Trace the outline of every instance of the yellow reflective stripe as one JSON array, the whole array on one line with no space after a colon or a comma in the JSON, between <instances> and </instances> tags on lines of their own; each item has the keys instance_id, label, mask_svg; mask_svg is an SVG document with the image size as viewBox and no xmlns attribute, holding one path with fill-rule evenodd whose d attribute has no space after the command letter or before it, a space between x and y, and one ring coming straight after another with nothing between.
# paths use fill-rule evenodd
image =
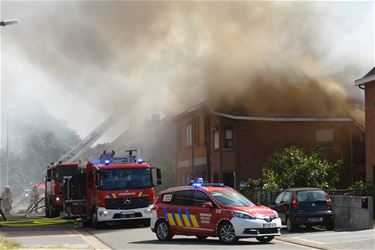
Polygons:
<instances>
[{"instance_id":1,"label":"yellow reflective stripe","mask_svg":"<svg viewBox=\"0 0 375 250\"><path fill-rule=\"evenodd\" d=\"M112 195L114 198L117 198L115 194L113 192Z\"/></svg>"},{"instance_id":2,"label":"yellow reflective stripe","mask_svg":"<svg viewBox=\"0 0 375 250\"><path fill-rule=\"evenodd\" d=\"M175 226L176 225L174 221L173 217L171 213L168 213L168 220L171 226Z\"/></svg>"},{"instance_id":3,"label":"yellow reflective stripe","mask_svg":"<svg viewBox=\"0 0 375 250\"><path fill-rule=\"evenodd\" d=\"M175 215L178 226L183 226L183 225L180 215L177 213L175 213Z\"/></svg>"},{"instance_id":4,"label":"yellow reflective stripe","mask_svg":"<svg viewBox=\"0 0 375 250\"><path fill-rule=\"evenodd\" d=\"M195 215L190 215L192 222L192 223L195 228L199 228L199 225L196 219Z\"/></svg>"},{"instance_id":5,"label":"yellow reflective stripe","mask_svg":"<svg viewBox=\"0 0 375 250\"><path fill-rule=\"evenodd\" d=\"M141 197L143 193L144 192L140 192L138 195L138 197Z\"/></svg>"},{"instance_id":6,"label":"yellow reflective stripe","mask_svg":"<svg viewBox=\"0 0 375 250\"><path fill-rule=\"evenodd\" d=\"M185 224L187 227L191 227L191 225L188 218L186 214L182 214L183 218L183 220Z\"/></svg>"}]
</instances>

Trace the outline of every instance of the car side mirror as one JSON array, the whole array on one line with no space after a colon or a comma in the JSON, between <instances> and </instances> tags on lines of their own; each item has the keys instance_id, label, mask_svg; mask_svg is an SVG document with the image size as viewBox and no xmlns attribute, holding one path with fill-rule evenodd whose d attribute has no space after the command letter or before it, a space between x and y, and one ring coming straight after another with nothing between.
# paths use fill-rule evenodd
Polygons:
<instances>
[{"instance_id":1,"label":"car side mirror","mask_svg":"<svg viewBox=\"0 0 375 250\"><path fill-rule=\"evenodd\" d=\"M203 208L206 208L213 209L214 207L211 202L204 202L202 205Z\"/></svg>"}]
</instances>

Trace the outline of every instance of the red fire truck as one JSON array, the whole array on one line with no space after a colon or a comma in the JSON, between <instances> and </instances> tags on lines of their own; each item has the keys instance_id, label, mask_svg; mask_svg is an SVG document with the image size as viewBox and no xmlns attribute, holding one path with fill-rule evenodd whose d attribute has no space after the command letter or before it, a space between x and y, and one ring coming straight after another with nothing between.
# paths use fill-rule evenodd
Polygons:
<instances>
[{"instance_id":1,"label":"red fire truck","mask_svg":"<svg viewBox=\"0 0 375 250\"><path fill-rule=\"evenodd\" d=\"M60 162L58 163L51 163L47 168L47 173L45 181L45 197L46 213L46 217L58 217L63 209L64 200L63 187L64 178L67 176L71 176L76 174L80 172L80 162L72 163L64 163Z\"/></svg>"},{"instance_id":2,"label":"red fire truck","mask_svg":"<svg viewBox=\"0 0 375 250\"><path fill-rule=\"evenodd\" d=\"M149 225L151 216L151 207L155 199L155 192L154 187L161 184L161 173L160 169L152 167L140 159L136 160L135 157L128 158L119 158L105 159L103 163L96 164L88 163L82 171L71 176L65 177L64 186L64 215L72 217L79 217L87 222L91 222L93 226L98 227L107 222L115 222L127 220L142 220L143 224Z\"/></svg>"}]
</instances>

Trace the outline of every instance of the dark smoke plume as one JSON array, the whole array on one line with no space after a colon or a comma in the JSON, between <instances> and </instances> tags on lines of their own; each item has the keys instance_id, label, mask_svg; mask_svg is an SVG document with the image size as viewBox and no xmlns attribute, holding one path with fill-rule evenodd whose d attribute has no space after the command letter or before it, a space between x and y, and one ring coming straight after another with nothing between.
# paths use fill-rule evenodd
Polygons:
<instances>
[{"instance_id":1,"label":"dark smoke plume","mask_svg":"<svg viewBox=\"0 0 375 250\"><path fill-rule=\"evenodd\" d=\"M62 85L68 91L86 100L102 112L116 112L129 116L141 113L147 116L156 112L175 115L190 106L206 100L215 107L232 112L245 110L249 115L282 116L348 116L357 109L347 101L349 95L359 95L352 86L353 80L361 71L344 57L330 55L337 42L333 39L338 31L335 27L333 10L346 3L274 2L153 2L93 1L69 2L5 2L2 10L16 15L22 22L14 36L4 36L3 44L11 44L23 52L32 63L54 79L53 84ZM346 67L352 71L342 70Z\"/></svg>"}]
</instances>

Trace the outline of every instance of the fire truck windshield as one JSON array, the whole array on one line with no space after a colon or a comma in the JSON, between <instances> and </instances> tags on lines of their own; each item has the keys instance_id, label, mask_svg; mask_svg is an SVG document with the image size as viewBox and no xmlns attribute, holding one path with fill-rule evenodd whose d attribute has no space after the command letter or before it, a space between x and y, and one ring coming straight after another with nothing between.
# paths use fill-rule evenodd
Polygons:
<instances>
[{"instance_id":1,"label":"fire truck windshield","mask_svg":"<svg viewBox=\"0 0 375 250\"><path fill-rule=\"evenodd\" d=\"M126 169L103 169L100 173L100 188L103 190L112 190L133 189L141 189L153 187L152 186L151 170L148 168L130 168Z\"/></svg>"}]
</instances>

